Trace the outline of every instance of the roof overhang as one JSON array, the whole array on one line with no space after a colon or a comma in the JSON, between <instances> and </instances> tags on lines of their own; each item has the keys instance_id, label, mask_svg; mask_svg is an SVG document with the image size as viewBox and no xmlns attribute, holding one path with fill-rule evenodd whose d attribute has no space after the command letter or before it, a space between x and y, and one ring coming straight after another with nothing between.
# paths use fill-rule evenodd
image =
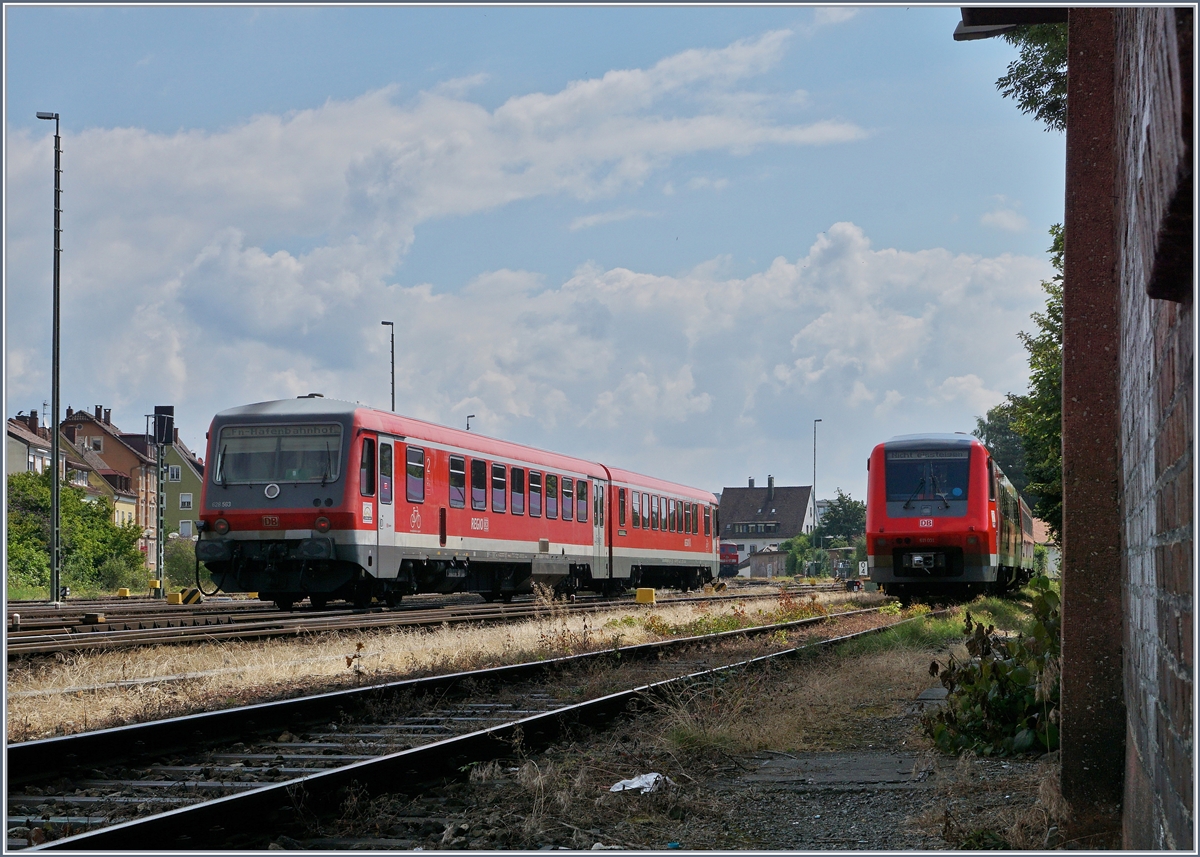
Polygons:
<instances>
[{"instance_id":1,"label":"roof overhang","mask_svg":"<svg viewBox=\"0 0 1200 857\"><path fill-rule=\"evenodd\" d=\"M957 26L953 34L954 40L958 41L982 39L998 36L1024 25L1037 24L1066 23L1068 19L1068 7L961 7L962 20Z\"/></svg>"}]
</instances>

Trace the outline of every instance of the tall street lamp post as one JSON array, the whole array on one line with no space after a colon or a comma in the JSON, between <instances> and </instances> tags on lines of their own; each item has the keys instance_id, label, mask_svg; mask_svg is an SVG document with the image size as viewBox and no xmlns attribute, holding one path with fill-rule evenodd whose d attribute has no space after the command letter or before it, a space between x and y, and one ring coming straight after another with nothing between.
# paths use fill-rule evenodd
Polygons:
<instances>
[{"instance_id":1,"label":"tall street lamp post","mask_svg":"<svg viewBox=\"0 0 1200 857\"><path fill-rule=\"evenodd\" d=\"M395 374L394 365L395 361L394 356L394 323L390 321L381 321L381 325L385 326L389 326L390 330L391 348L391 411L395 413Z\"/></svg>"},{"instance_id":2,"label":"tall street lamp post","mask_svg":"<svg viewBox=\"0 0 1200 857\"><path fill-rule=\"evenodd\" d=\"M53 307L52 344L52 416L51 423L52 469L51 492L51 563L50 602L58 602L60 592L60 518L59 433L59 395L60 319L60 213L60 179L61 171L60 156L59 113L38 111L36 115L39 120L55 120L54 190Z\"/></svg>"},{"instance_id":3,"label":"tall street lamp post","mask_svg":"<svg viewBox=\"0 0 1200 857\"><path fill-rule=\"evenodd\" d=\"M818 526L817 513L816 479L817 469L817 423L821 422L821 419L814 419L814 450L813 473L812 495L813 499L813 525L814 529Z\"/></svg>"}]
</instances>

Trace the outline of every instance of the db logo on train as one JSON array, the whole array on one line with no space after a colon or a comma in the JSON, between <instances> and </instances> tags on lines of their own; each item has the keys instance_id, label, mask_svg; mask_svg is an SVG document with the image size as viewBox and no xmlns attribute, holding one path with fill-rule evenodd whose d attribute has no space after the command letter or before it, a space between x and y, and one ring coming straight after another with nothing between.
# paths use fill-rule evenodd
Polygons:
<instances>
[{"instance_id":1,"label":"db logo on train","mask_svg":"<svg viewBox=\"0 0 1200 857\"><path fill-rule=\"evenodd\" d=\"M934 522L932 518L923 518L919 520L919 526L922 528L931 528L934 526Z\"/></svg>"},{"instance_id":2,"label":"db logo on train","mask_svg":"<svg viewBox=\"0 0 1200 857\"><path fill-rule=\"evenodd\" d=\"M279 519L277 516L265 515L262 517L263 528L277 528L279 525Z\"/></svg>"}]
</instances>

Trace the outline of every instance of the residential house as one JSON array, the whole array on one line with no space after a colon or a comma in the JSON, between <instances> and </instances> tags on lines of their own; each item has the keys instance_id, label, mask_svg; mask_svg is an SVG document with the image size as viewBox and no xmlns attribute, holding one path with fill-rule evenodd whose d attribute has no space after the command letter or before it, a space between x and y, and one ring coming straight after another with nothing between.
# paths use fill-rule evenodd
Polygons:
<instances>
[{"instance_id":1,"label":"residential house","mask_svg":"<svg viewBox=\"0 0 1200 857\"><path fill-rule=\"evenodd\" d=\"M131 488L131 481L129 476L111 468L97 455L89 449L76 446L74 450L91 468L89 475L89 487L100 495L108 497L113 505L113 520L116 525L123 525L129 523L136 523L138 495Z\"/></svg>"},{"instance_id":2,"label":"residential house","mask_svg":"<svg viewBox=\"0 0 1200 857\"><path fill-rule=\"evenodd\" d=\"M167 474L165 485L165 527L168 534L176 533L182 537L191 537L197 534L195 523L198 519L200 496L203 480L203 463L180 439L179 430L175 427L173 442L165 451ZM134 438L126 438L128 442L148 457L156 459L156 450L153 445L147 445L147 437L140 435Z\"/></svg>"},{"instance_id":3,"label":"residential house","mask_svg":"<svg viewBox=\"0 0 1200 857\"><path fill-rule=\"evenodd\" d=\"M152 570L156 569L157 466L155 460L137 449L137 438L142 437L142 446L146 445L143 435L122 432L111 423L111 409L103 409L97 404L94 415L85 411L74 411L69 406L63 424L65 433L77 447L94 453L115 475L128 477L129 482L119 486L136 494L135 523L144 531L137 547L145 554L147 567Z\"/></svg>"},{"instance_id":4,"label":"residential house","mask_svg":"<svg viewBox=\"0 0 1200 857\"><path fill-rule=\"evenodd\" d=\"M739 564L752 554L771 548L777 548L783 541L804 532L806 513L810 502L811 486L775 486L774 476L769 476L766 488L756 488L754 479L750 477L748 487L740 488L729 487L722 490L718 515L721 541L736 544Z\"/></svg>"},{"instance_id":5,"label":"residential house","mask_svg":"<svg viewBox=\"0 0 1200 857\"><path fill-rule=\"evenodd\" d=\"M29 418L20 413L16 418L9 418L6 423L7 437L7 473L35 472L42 473L50 466L51 454L51 441L39 433L37 423L37 414L35 410ZM33 427L28 423L31 418Z\"/></svg>"}]
</instances>

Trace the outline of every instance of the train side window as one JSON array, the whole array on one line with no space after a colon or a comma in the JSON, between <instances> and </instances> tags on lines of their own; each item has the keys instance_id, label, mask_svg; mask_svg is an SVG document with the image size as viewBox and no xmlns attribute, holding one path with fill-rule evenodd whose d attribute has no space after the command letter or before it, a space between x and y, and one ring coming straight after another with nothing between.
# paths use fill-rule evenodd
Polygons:
<instances>
[{"instance_id":1,"label":"train side window","mask_svg":"<svg viewBox=\"0 0 1200 857\"><path fill-rule=\"evenodd\" d=\"M545 479L545 513L547 518L553 519L558 517L558 476L551 474L546 474Z\"/></svg>"},{"instance_id":2,"label":"train side window","mask_svg":"<svg viewBox=\"0 0 1200 857\"><path fill-rule=\"evenodd\" d=\"M425 496L424 474L425 470L425 452L423 448L409 446L407 450L407 479L406 494L408 502L423 503Z\"/></svg>"},{"instance_id":3,"label":"train side window","mask_svg":"<svg viewBox=\"0 0 1200 857\"><path fill-rule=\"evenodd\" d=\"M649 495L645 493L641 493L642 511L642 529L650 529L650 508Z\"/></svg>"},{"instance_id":4,"label":"train side window","mask_svg":"<svg viewBox=\"0 0 1200 857\"><path fill-rule=\"evenodd\" d=\"M542 473L530 470L529 477L529 515L532 517L540 517L542 513Z\"/></svg>"},{"instance_id":5,"label":"train side window","mask_svg":"<svg viewBox=\"0 0 1200 857\"><path fill-rule=\"evenodd\" d=\"M472 459L470 473L471 509L478 511L485 511L487 494L487 462L479 459Z\"/></svg>"},{"instance_id":6,"label":"train side window","mask_svg":"<svg viewBox=\"0 0 1200 857\"><path fill-rule=\"evenodd\" d=\"M641 528L641 517L640 492L634 491L631 498L631 524L633 528Z\"/></svg>"},{"instance_id":7,"label":"train side window","mask_svg":"<svg viewBox=\"0 0 1200 857\"><path fill-rule=\"evenodd\" d=\"M392 504L393 496L393 446L389 443L381 443L379 447L379 491L381 504Z\"/></svg>"},{"instance_id":8,"label":"train side window","mask_svg":"<svg viewBox=\"0 0 1200 857\"><path fill-rule=\"evenodd\" d=\"M588 483L581 479L576 481L576 519L580 522L586 522L588 519Z\"/></svg>"},{"instance_id":9,"label":"train side window","mask_svg":"<svg viewBox=\"0 0 1200 857\"><path fill-rule=\"evenodd\" d=\"M651 503L651 530L659 530L659 499L657 495L652 495L650 499Z\"/></svg>"},{"instance_id":10,"label":"train side window","mask_svg":"<svg viewBox=\"0 0 1200 857\"><path fill-rule=\"evenodd\" d=\"M511 471L511 513L517 515L523 515L525 511L525 472L523 468L513 467Z\"/></svg>"},{"instance_id":11,"label":"train side window","mask_svg":"<svg viewBox=\"0 0 1200 857\"><path fill-rule=\"evenodd\" d=\"M673 499L668 499L668 530L671 532L677 532L677 524L676 517L677 511L676 500L672 498Z\"/></svg>"},{"instance_id":12,"label":"train side window","mask_svg":"<svg viewBox=\"0 0 1200 857\"><path fill-rule=\"evenodd\" d=\"M711 535L710 523L711 519L710 512L710 508L706 505L703 510L704 534L707 537Z\"/></svg>"},{"instance_id":13,"label":"train side window","mask_svg":"<svg viewBox=\"0 0 1200 857\"><path fill-rule=\"evenodd\" d=\"M699 535L700 531L700 523L699 518L701 510L699 504L693 503L693 534Z\"/></svg>"},{"instance_id":14,"label":"train side window","mask_svg":"<svg viewBox=\"0 0 1200 857\"><path fill-rule=\"evenodd\" d=\"M601 527L604 527L605 517L604 512L605 498L604 485L599 483L596 487L597 512L596 519L596 524Z\"/></svg>"},{"instance_id":15,"label":"train side window","mask_svg":"<svg viewBox=\"0 0 1200 857\"><path fill-rule=\"evenodd\" d=\"M562 520L569 521L573 519L574 515L573 482L572 478L564 476L561 480L562 484Z\"/></svg>"},{"instance_id":16,"label":"train side window","mask_svg":"<svg viewBox=\"0 0 1200 857\"><path fill-rule=\"evenodd\" d=\"M493 512L502 513L506 511L507 483L506 467L502 464L492 463L492 501L491 506Z\"/></svg>"},{"instance_id":17,"label":"train side window","mask_svg":"<svg viewBox=\"0 0 1200 857\"><path fill-rule=\"evenodd\" d=\"M627 492L625 488L619 488L618 507L618 525L624 528L626 519L626 514Z\"/></svg>"},{"instance_id":18,"label":"train side window","mask_svg":"<svg viewBox=\"0 0 1200 857\"><path fill-rule=\"evenodd\" d=\"M996 476L995 472L994 461L989 458L988 463L989 501L996 501Z\"/></svg>"},{"instance_id":19,"label":"train side window","mask_svg":"<svg viewBox=\"0 0 1200 857\"><path fill-rule=\"evenodd\" d=\"M464 508L466 497L466 470L464 457L451 455L449 459L449 505L453 508Z\"/></svg>"},{"instance_id":20,"label":"train side window","mask_svg":"<svg viewBox=\"0 0 1200 857\"><path fill-rule=\"evenodd\" d=\"M685 501L684 506L684 532L690 534L692 531L692 508L690 503Z\"/></svg>"},{"instance_id":21,"label":"train side window","mask_svg":"<svg viewBox=\"0 0 1200 857\"><path fill-rule=\"evenodd\" d=\"M364 438L362 448L359 479L360 483L360 495L365 496L375 496L375 477L376 473L375 460L375 440L370 438Z\"/></svg>"}]
</instances>

